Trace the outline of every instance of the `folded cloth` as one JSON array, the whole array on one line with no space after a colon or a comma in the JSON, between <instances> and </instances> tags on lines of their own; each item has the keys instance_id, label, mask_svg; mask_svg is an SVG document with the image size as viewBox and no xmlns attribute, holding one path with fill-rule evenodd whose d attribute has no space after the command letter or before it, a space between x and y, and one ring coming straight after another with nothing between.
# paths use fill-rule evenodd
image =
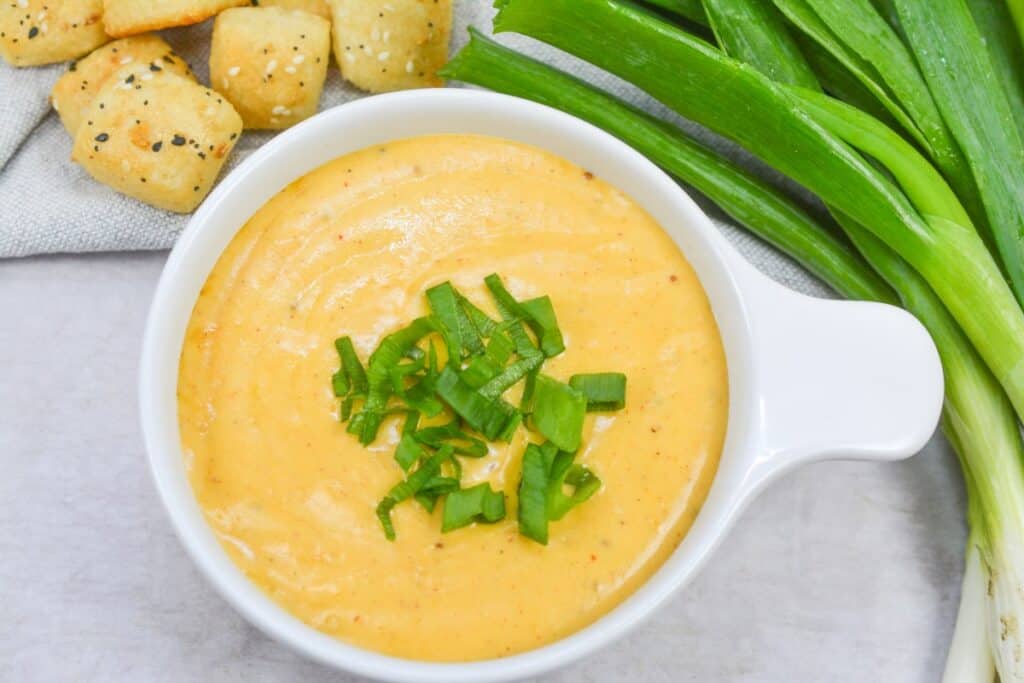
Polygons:
<instances>
[{"instance_id":1,"label":"folded cloth","mask_svg":"<svg viewBox=\"0 0 1024 683\"><path fill-rule=\"evenodd\" d=\"M72 142L49 103L47 96L67 65L15 69L0 61L0 184L0 258L55 253L165 249L171 247L190 217L160 210L124 196L93 180L82 168L70 161ZM502 35L500 41L571 72L659 116L672 118L668 111L623 81L569 56L523 37ZM803 291L826 293L824 288L795 264L766 245L718 219L726 234L752 261L776 279ZM207 81L207 66L212 20L199 25L163 32L164 38L189 62L202 81ZM494 11L486 0L456 0L456 19L453 35L453 52L466 43L468 25L488 30ZM326 109L364 95L341 80L336 68L330 68L320 107ZM226 173L273 136L273 132L245 132L225 168ZM734 155L736 149L681 121L673 119L707 142ZM712 215L721 220L713 206L697 198ZM760 166L758 173L771 173Z\"/></svg>"}]
</instances>

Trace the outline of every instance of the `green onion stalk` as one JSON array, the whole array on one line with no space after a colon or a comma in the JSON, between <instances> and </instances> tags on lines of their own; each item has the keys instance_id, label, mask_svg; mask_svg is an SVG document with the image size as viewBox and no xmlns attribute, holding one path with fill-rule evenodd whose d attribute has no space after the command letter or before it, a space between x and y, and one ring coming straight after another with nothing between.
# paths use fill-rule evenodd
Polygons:
<instances>
[{"instance_id":1,"label":"green onion stalk","mask_svg":"<svg viewBox=\"0 0 1024 683\"><path fill-rule=\"evenodd\" d=\"M500 0L494 30L518 32L558 47L628 80L682 115L731 139L819 196L824 202L869 229L921 274L947 307L1003 386L1020 416L1024 410L1024 316L997 265L973 227L938 217L921 215L898 187L874 166L795 104L786 87L635 5L619 0Z\"/></svg>"},{"instance_id":2,"label":"green onion stalk","mask_svg":"<svg viewBox=\"0 0 1024 683\"><path fill-rule=\"evenodd\" d=\"M835 238L793 203L769 185L739 169L677 129L577 79L500 46L474 32L469 45L444 69L447 77L544 103L583 118L628 142L679 179L697 188L738 222L791 255L846 297L894 302L895 294L848 244ZM1005 614L1024 614L1014 590L1014 571L995 571L990 568L1024 566L1013 558L1019 554L1024 504L1021 444L1012 407L991 373L927 285L909 266L863 229L857 234L859 246L874 245L875 259L886 258L891 265L889 276L902 284L900 295L926 323L938 342L946 366L947 396L944 426L962 458L977 474L969 480L971 505L991 511L1005 509L1011 501L1010 511L989 516L1002 522L988 525L974 524L964 596L973 596L960 612L999 614L998 610L977 610L977 602L985 599L988 575L1007 578L994 593ZM952 658L954 662L970 661L975 671L991 668L986 639L974 628L958 628L954 653L973 653ZM973 478L983 482L978 488L970 482ZM982 677L949 680L987 680Z\"/></svg>"}]
</instances>

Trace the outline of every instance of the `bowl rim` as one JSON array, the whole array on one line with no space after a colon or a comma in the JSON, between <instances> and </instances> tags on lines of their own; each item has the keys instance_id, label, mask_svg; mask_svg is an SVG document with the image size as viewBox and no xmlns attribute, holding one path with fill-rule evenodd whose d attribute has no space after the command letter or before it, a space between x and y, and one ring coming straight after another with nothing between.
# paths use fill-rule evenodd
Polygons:
<instances>
[{"instance_id":1,"label":"bowl rim","mask_svg":"<svg viewBox=\"0 0 1024 683\"><path fill-rule=\"evenodd\" d=\"M408 91L362 98L325 111L284 132L257 150L222 180L191 219L171 253L155 291L145 329L139 379L139 407L144 441L153 481L176 533L194 563L227 601L264 632L324 664L380 680L450 683L512 680L543 673L571 663L623 636L687 584L715 549L747 501L736 498L752 466L757 444L757 381L751 344L752 332L741 280L752 279L774 286L741 258L682 188L639 152L597 127L555 109L523 99L479 90L438 89ZM316 631L280 608L250 582L221 549L207 524L188 507L198 508L186 478L183 492L183 455L177 431L176 398L168 406L168 393L175 394L183 329L167 325L169 315L185 290L197 280L185 272L207 233L225 231L222 213L233 211L227 204L245 194L261 169L295 180L321 164L297 173L280 169L294 150L312 148L316 136L382 117L408 116L411 111L435 117L452 114L459 122L475 121L488 130L523 122L546 130L559 141L550 145L527 142L577 162L584 151L593 164L582 164L621 189L616 176L648 196L657 196L673 213L672 228L658 220L691 262L708 295L722 334L729 371L730 401L726 442L711 489L688 534L665 563L622 603L583 629L542 647L502 658L468 662L443 663L404 659L369 651ZM265 200L260 200L230 233L227 242ZM493 136L522 141L519 129L508 135L503 128ZM656 214L635 192L628 192L644 209ZM167 363L173 359L173 380L168 387ZM735 460L725 477L727 454ZM693 261L694 250L701 252L700 264ZM190 317L194 296L186 302ZM351 152L374 143L351 146Z\"/></svg>"}]
</instances>

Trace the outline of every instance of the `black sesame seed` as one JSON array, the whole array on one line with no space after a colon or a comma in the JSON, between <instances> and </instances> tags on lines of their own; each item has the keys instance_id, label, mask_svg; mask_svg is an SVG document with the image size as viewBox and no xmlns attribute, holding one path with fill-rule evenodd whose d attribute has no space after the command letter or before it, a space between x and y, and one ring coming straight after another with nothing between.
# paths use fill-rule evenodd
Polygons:
<instances>
[{"instance_id":1,"label":"black sesame seed","mask_svg":"<svg viewBox=\"0 0 1024 683\"><path fill-rule=\"evenodd\" d=\"M125 79L125 83L130 84L134 82L135 80L135 76L136 75L132 74Z\"/></svg>"},{"instance_id":2,"label":"black sesame seed","mask_svg":"<svg viewBox=\"0 0 1024 683\"><path fill-rule=\"evenodd\" d=\"M158 65L156 63L152 63L149 67L151 71L156 72L162 71L162 68Z\"/></svg>"},{"instance_id":3,"label":"black sesame seed","mask_svg":"<svg viewBox=\"0 0 1024 683\"><path fill-rule=\"evenodd\" d=\"M72 61L69 67L69 71L73 72L77 70L77 61ZM1 37L3 35L1 34L0 34Z\"/></svg>"},{"instance_id":4,"label":"black sesame seed","mask_svg":"<svg viewBox=\"0 0 1024 683\"><path fill-rule=\"evenodd\" d=\"M198 152L198 157L201 159L205 160L206 158L206 154L203 152Z\"/></svg>"},{"instance_id":5,"label":"black sesame seed","mask_svg":"<svg viewBox=\"0 0 1024 683\"><path fill-rule=\"evenodd\" d=\"M186 144L186 140L183 136L175 135L172 140L172 144L175 146L183 146Z\"/></svg>"},{"instance_id":6,"label":"black sesame seed","mask_svg":"<svg viewBox=\"0 0 1024 683\"><path fill-rule=\"evenodd\" d=\"M29 39L32 39L38 36L40 30L36 27L32 27L29 31L28 36Z\"/></svg>"},{"instance_id":7,"label":"black sesame seed","mask_svg":"<svg viewBox=\"0 0 1024 683\"><path fill-rule=\"evenodd\" d=\"M158 152L161 150L162 146L162 141L158 141L152 145L152 151L154 152Z\"/></svg>"},{"instance_id":8,"label":"black sesame seed","mask_svg":"<svg viewBox=\"0 0 1024 683\"><path fill-rule=\"evenodd\" d=\"M237 137L237 133L232 133L230 137L230 140L235 140Z\"/></svg>"},{"instance_id":9,"label":"black sesame seed","mask_svg":"<svg viewBox=\"0 0 1024 683\"><path fill-rule=\"evenodd\" d=\"M147 181L148 180L144 177L141 177L140 180L142 183L146 183Z\"/></svg>"},{"instance_id":10,"label":"black sesame seed","mask_svg":"<svg viewBox=\"0 0 1024 683\"><path fill-rule=\"evenodd\" d=\"M200 186L194 186L194 191L197 192L200 190Z\"/></svg>"},{"instance_id":11,"label":"black sesame seed","mask_svg":"<svg viewBox=\"0 0 1024 683\"><path fill-rule=\"evenodd\" d=\"M109 134L105 133L101 133L94 138L96 142L105 142L109 140Z\"/></svg>"}]
</instances>

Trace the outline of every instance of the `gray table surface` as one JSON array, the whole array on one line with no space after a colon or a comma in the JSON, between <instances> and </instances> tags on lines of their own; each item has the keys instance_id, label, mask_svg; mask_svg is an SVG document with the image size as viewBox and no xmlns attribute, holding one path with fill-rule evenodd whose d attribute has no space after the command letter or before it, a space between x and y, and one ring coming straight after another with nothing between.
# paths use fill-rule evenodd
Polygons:
<instances>
[{"instance_id":1,"label":"gray table surface","mask_svg":"<svg viewBox=\"0 0 1024 683\"><path fill-rule=\"evenodd\" d=\"M210 587L185 556L166 519L149 477L136 412L136 371L144 319L165 253L33 258L0 264L0 681L350 681L354 679L306 661L245 623ZM548 677L544 681L738 681L936 681L940 674L957 604L964 537L962 484L950 449L938 437L919 456L898 464L826 463L807 467L774 486L751 507L703 574L642 628L587 661Z\"/></svg>"}]
</instances>

